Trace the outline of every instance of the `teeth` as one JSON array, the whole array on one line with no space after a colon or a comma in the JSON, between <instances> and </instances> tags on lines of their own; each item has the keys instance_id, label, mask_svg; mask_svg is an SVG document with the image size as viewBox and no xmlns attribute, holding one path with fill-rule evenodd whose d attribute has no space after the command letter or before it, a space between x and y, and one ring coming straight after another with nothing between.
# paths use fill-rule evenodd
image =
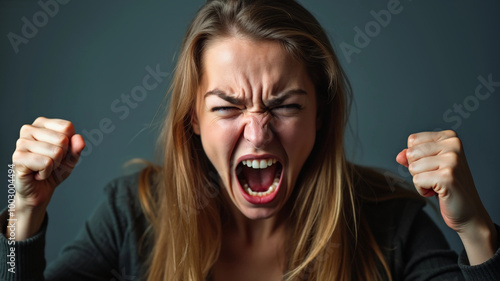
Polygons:
<instances>
[{"instance_id":1,"label":"teeth","mask_svg":"<svg viewBox=\"0 0 500 281\"><path fill-rule=\"evenodd\" d=\"M256 196L260 197L265 196L270 194L278 187L279 183L279 178L275 178L273 184L269 187L267 191L261 192L256 192L252 191L247 183L244 183L243 187L247 194L251 195L252 196Z\"/></svg>"},{"instance_id":2,"label":"teeth","mask_svg":"<svg viewBox=\"0 0 500 281\"><path fill-rule=\"evenodd\" d=\"M243 159L242 164L250 168L257 169L264 169L276 163L277 161L278 160L274 159L270 158L272 159L251 160L244 160Z\"/></svg>"}]
</instances>

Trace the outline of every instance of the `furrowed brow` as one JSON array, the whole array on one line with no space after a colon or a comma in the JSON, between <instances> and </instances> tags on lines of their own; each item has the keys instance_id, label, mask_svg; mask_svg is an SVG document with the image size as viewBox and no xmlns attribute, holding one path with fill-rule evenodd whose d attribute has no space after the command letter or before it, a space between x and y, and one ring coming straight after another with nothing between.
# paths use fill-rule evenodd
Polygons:
<instances>
[{"instance_id":1,"label":"furrowed brow","mask_svg":"<svg viewBox=\"0 0 500 281\"><path fill-rule=\"evenodd\" d=\"M307 93L305 90L299 89L294 89L279 94L274 98L269 100L266 106L268 107L272 107L276 106L281 105L284 101L292 96L297 95L307 95Z\"/></svg>"},{"instance_id":2,"label":"furrowed brow","mask_svg":"<svg viewBox=\"0 0 500 281\"><path fill-rule=\"evenodd\" d=\"M237 105L244 105L244 101L228 95L223 91L216 89L211 91L210 91L205 94L204 96L205 100L208 96L213 95L217 96L222 99L232 104Z\"/></svg>"}]
</instances>

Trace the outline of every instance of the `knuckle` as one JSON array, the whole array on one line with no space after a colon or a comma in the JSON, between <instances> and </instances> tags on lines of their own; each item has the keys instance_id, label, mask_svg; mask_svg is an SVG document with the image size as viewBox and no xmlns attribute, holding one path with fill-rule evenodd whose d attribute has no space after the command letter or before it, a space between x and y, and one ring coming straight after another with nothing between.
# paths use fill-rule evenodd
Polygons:
<instances>
[{"instance_id":1,"label":"knuckle","mask_svg":"<svg viewBox=\"0 0 500 281\"><path fill-rule=\"evenodd\" d=\"M72 123L72 122L66 120L62 120L61 123L61 125L63 133L72 135L73 133L74 135L74 127Z\"/></svg>"},{"instance_id":2,"label":"knuckle","mask_svg":"<svg viewBox=\"0 0 500 281\"><path fill-rule=\"evenodd\" d=\"M12 161L15 165L16 164L20 163L20 160L22 156L22 153L21 152L16 150L16 152L15 150L12 156Z\"/></svg>"},{"instance_id":3,"label":"knuckle","mask_svg":"<svg viewBox=\"0 0 500 281\"><path fill-rule=\"evenodd\" d=\"M58 134L57 138L58 142L57 140L58 145L64 146L65 147L69 144L69 140L67 136L65 134L59 133L61 134Z\"/></svg>"},{"instance_id":4,"label":"knuckle","mask_svg":"<svg viewBox=\"0 0 500 281\"><path fill-rule=\"evenodd\" d=\"M43 165L45 168L45 170L50 170L54 166L54 162L52 158L48 157L44 157L43 161Z\"/></svg>"},{"instance_id":5,"label":"knuckle","mask_svg":"<svg viewBox=\"0 0 500 281\"><path fill-rule=\"evenodd\" d=\"M16 150L19 150L23 148L25 144L25 140L21 138L19 138L16 142Z\"/></svg>"},{"instance_id":6,"label":"knuckle","mask_svg":"<svg viewBox=\"0 0 500 281\"><path fill-rule=\"evenodd\" d=\"M33 124L38 123L42 123L46 121L48 119L42 116L40 116L38 117L34 120Z\"/></svg>"},{"instance_id":7,"label":"knuckle","mask_svg":"<svg viewBox=\"0 0 500 281\"><path fill-rule=\"evenodd\" d=\"M408 146L410 146L414 143L417 138L417 134L414 133L412 134L408 137Z\"/></svg>"},{"instance_id":8,"label":"knuckle","mask_svg":"<svg viewBox=\"0 0 500 281\"><path fill-rule=\"evenodd\" d=\"M461 140L457 137L453 137L454 146L457 151L461 151L463 148L463 144Z\"/></svg>"},{"instance_id":9,"label":"knuckle","mask_svg":"<svg viewBox=\"0 0 500 281\"><path fill-rule=\"evenodd\" d=\"M20 136L24 136L28 135L30 130L31 130L33 126L28 124L24 124L26 125L21 126L20 131Z\"/></svg>"},{"instance_id":10,"label":"knuckle","mask_svg":"<svg viewBox=\"0 0 500 281\"><path fill-rule=\"evenodd\" d=\"M452 152L448 154L448 158L450 162L450 166L452 167L454 167L458 164L459 160L459 157L457 153L453 152Z\"/></svg>"},{"instance_id":11,"label":"knuckle","mask_svg":"<svg viewBox=\"0 0 500 281\"><path fill-rule=\"evenodd\" d=\"M409 173L410 172L413 176L415 165L414 163L410 163L408 166Z\"/></svg>"},{"instance_id":12,"label":"knuckle","mask_svg":"<svg viewBox=\"0 0 500 281\"><path fill-rule=\"evenodd\" d=\"M414 175L412 179L414 186L418 188L420 185L419 186L420 180L420 176L418 175Z\"/></svg>"},{"instance_id":13,"label":"knuckle","mask_svg":"<svg viewBox=\"0 0 500 281\"><path fill-rule=\"evenodd\" d=\"M457 137L457 133L453 130L445 130L444 132L447 136L452 137Z\"/></svg>"},{"instance_id":14,"label":"knuckle","mask_svg":"<svg viewBox=\"0 0 500 281\"><path fill-rule=\"evenodd\" d=\"M442 169L441 170L441 182L446 185L449 184L453 182L454 175L454 171L451 167L447 167Z\"/></svg>"},{"instance_id":15,"label":"knuckle","mask_svg":"<svg viewBox=\"0 0 500 281\"><path fill-rule=\"evenodd\" d=\"M58 146L54 146L53 151L54 158L59 159L63 157L64 151L62 147Z\"/></svg>"},{"instance_id":16,"label":"knuckle","mask_svg":"<svg viewBox=\"0 0 500 281\"><path fill-rule=\"evenodd\" d=\"M412 161L414 159L415 155L415 150L412 146L411 148L408 148L406 154L406 155L408 159L408 160Z\"/></svg>"},{"instance_id":17,"label":"knuckle","mask_svg":"<svg viewBox=\"0 0 500 281\"><path fill-rule=\"evenodd\" d=\"M453 137L443 140L443 143L446 151L452 151L457 153L463 150L463 144L461 140L457 137Z\"/></svg>"}]
</instances>

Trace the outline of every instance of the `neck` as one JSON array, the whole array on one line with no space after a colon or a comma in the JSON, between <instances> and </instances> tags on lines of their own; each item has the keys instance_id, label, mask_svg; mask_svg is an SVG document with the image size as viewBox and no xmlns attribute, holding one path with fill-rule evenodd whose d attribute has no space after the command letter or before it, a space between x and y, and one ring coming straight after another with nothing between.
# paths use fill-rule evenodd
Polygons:
<instances>
[{"instance_id":1,"label":"neck","mask_svg":"<svg viewBox=\"0 0 500 281\"><path fill-rule=\"evenodd\" d=\"M247 245L258 244L268 241L275 238L280 237L284 240L288 224L288 219L289 215L288 208L284 207L279 213L269 218L254 220L248 218L244 215L232 204L230 204L230 214L223 224L223 232L225 235L229 235L236 238Z\"/></svg>"}]
</instances>

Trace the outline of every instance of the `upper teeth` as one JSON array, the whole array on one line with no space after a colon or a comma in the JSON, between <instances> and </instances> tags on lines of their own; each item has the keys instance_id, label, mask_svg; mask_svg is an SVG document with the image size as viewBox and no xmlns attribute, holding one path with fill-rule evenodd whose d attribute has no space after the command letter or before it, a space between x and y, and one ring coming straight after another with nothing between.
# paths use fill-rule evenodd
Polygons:
<instances>
[{"instance_id":1,"label":"upper teeth","mask_svg":"<svg viewBox=\"0 0 500 281\"><path fill-rule=\"evenodd\" d=\"M242 164L247 166L248 167L256 169L264 169L268 167L277 162L277 161L278 160L270 158L272 159L264 159L256 160L258 159L252 160L250 159L242 161Z\"/></svg>"}]
</instances>

